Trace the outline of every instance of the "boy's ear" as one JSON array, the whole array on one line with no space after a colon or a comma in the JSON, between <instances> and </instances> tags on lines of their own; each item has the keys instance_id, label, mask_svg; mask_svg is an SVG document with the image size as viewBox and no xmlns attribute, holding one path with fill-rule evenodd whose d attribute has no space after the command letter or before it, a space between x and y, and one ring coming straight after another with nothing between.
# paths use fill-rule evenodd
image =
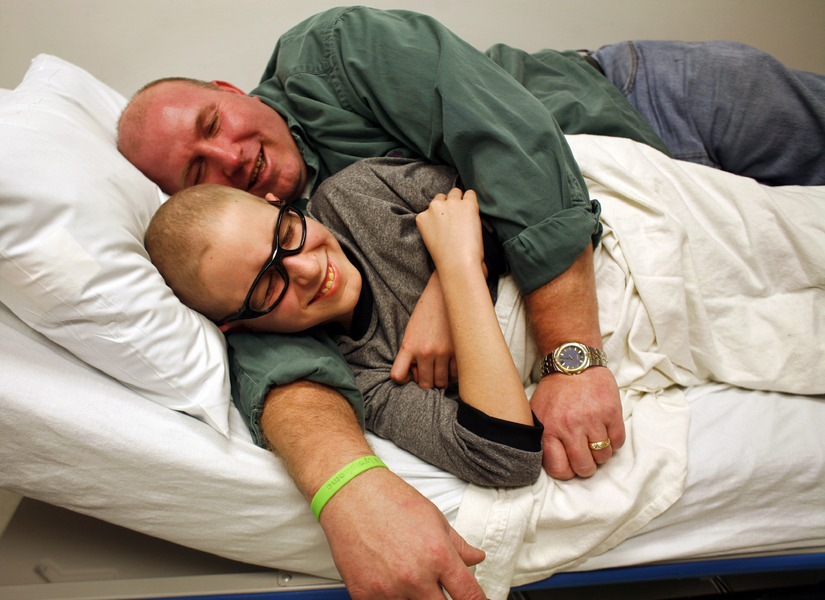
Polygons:
<instances>
[{"instance_id":1,"label":"boy's ear","mask_svg":"<svg viewBox=\"0 0 825 600\"><path fill-rule=\"evenodd\" d=\"M224 333L235 332L251 332L255 330L247 325L242 324L238 322L231 322L219 326L220 331Z\"/></svg>"}]
</instances>

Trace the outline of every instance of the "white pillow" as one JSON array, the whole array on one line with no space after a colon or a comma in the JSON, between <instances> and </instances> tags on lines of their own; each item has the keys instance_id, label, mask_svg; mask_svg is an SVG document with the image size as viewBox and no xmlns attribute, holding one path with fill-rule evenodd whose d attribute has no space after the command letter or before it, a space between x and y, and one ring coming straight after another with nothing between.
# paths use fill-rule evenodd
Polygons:
<instances>
[{"instance_id":1,"label":"white pillow","mask_svg":"<svg viewBox=\"0 0 825 600\"><path fill-rule=\"evenodd\" d=\"M145 227L163 199L161 191L120 155L115 145L117 119L127 100L80 68L53 56L39 55L16 90L0 98L0 292L0 299L24 322L94 366L152 400L202 420L227 436L230 401L226 352L223 336L214 325L179 302L150 262L142 244Z\"/></svg>"}]
</instances>

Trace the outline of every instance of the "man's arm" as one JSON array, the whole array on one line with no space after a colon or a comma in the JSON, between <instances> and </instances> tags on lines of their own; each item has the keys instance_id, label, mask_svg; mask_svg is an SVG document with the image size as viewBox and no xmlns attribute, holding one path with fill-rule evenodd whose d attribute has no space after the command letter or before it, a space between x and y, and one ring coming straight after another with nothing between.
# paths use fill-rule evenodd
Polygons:
<instances>
[{"instance_id":1,"label":"man's arm","mask_svg":"<svg viewBox=\"0 0 825 600\"><path fill-rule=\"evenodd\" d=\"M614 377L606 367L592 367L576 375L554 373L542 379L531 400L531 408L545 427L543 439L544 467L550 475L559 479L569 479L576 475L588 477L595 473L597 466L610 458L613 450L621 447L626 439L618 388ZM598 348L602 347L598 316L592 246L588 246L570 268L552 281L527 295L526 300L539 350L543 354L548 354L565 342L578 342ZM611 439L611 446L602 450L592 451L587 444L607 439Z\"/></svg>"},{"instance_id":2,"label":"man's arm","mask_svg":"<svg viewBox=\"0 0 825 600\"><path fill-rule=\"evenodd\" d=\"M375 120L414 150L431 160L456 166L464 185L477 191L482 214L489 220L504 248L512 272L521 291L533 299L531 314L541 351L549 352L562 342L578 341L601 347L591 261L581 270L577 259L584 248L599 237L598 205L590 201L583 179L555 115L574 115L564 99L576 96L564 93L582 77L593 82L586 65L577 66L560 54L549 53L540 64L528 55L502 55L502 65L495 64L432 20L407 13L353 10L336 23L362 35L349 37L342 31L342 79L352 83L349 105L369 96ZM577 376L550 376L541 382L534 397L533 410L545 426L545 466L550 474L562 478L593 475L597 462L608 460L612 450L591 451L586 443L604 440L610 433L616 448L624 441L618 390L612 375L605 368L592 368ZM527 81L516 82L509 71L520 72L529 64L543 79L532 82L561 92L540 98L526 91ZM380 59L352 55L371 52L370 39L393 40L389 47L400 51L387 53ZM574 100L599 98L599 108L605 108L613 101L587 92ZM578 279L587 272L584 289ZM356 24L369 22L360 30Z\"/></svg>"},{"instance_id":3,"label":"man's arm","mask_svg":"<svg viewBox=\"0 0 825 600\"><path fill-rule=\"evenodd\" d=\"M442 586L457 600L479 600L486 597L467 567L484 560L484 552L470 546L455 532L435 505L388 469L371 469L354 478L332 497L321 512L320 521L330 545L334 561L352 597L358 599L397 597L443 599ZM272 389L267 396L261 421L263 432L272 449L282 458L301 492L310 500L321 486L342 467L361 457L373 454L349 403L333 389L304 380Z\"/></svg>"}]
</instances>

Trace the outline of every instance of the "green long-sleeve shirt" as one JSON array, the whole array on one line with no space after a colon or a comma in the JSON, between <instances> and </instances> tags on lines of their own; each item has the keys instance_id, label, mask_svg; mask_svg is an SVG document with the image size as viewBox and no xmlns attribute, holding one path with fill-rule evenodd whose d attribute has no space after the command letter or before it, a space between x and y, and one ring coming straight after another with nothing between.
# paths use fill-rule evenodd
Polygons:
<instances>
[{"instance_id":1,"label":"green long-sleeve shirt","mask_svg":"<svg viewBox=\"0 0 825 600\"><path fill-rule=\"evenodd\" d=\"M564 133L586 133L627 137L667 151L663 143L617 89L577 53L546 50L532 55L500 44L482 54L430 17L410 12L351 7L331 9L304 21L281 37L261 81L252 93L285 117L313 176L312 186L361 158L388 156L423 158L457 167L463 186L476 190L481 208L500 240L514 276L523 293L528 293L563 273L600 233L598 203L590 200L578 167L564 139ZM290 369L290 336L271 336L267 352L249 348L244 335L230 336L236 377L257 382L239 401L244 412L252 416L269 386L307 375ZM342 390L351 390L351 375L340 357ZM319 355L330 361L329 346L318 347Z\"/></svg>"}]
</instances>

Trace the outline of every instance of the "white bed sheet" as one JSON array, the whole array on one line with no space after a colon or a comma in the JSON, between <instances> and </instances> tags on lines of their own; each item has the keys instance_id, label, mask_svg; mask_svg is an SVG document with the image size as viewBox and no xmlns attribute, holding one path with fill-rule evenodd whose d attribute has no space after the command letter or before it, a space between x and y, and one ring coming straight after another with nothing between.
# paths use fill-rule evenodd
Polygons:
<instances>
[{"instance_id":1,"label":"white bed sheet","mask_svg":"<svg viewBox=\"0 0 825 600\"><path fill-rule=\"evenodd\" d=\"M522 585L577 566L584 560L604 553L640 530L683 496L688 464L689 406L683 390L713 381L797 394L825 393L825 270L825 187L768 187L730 173L671 159L650 147L619 138L580 135L567 137L592 197L600 200L605 231L594 258L603 344L620 387L628 437L624 447L593 478L559 482L543 477L530 487L503 490L468 487L457 518L457 529L470 543L484 547L488 557L475 572L490 599L506 598L510 583ZM518 365L533 366L541 357L529 343L530 329L518 298L501 291L495 307ZM795 465L794 475L821 492L824 444L811 429L802 431L806 446L797 449L817 458L811 465ZM737 431L754 437L745 441L763 443L764 426ZM727 453L749 444L729 444Z\"/></svg>"},{"instance_id":2,"label":"white bed sheet","mask_svg":"<svg viewBox=\"0 0 825 600\"><path fill-rule=\"evenodd\" d=\"M115 380L89 366L27 326L0 303L0 372L3 382L0 397L0 488L24 495L187 546L245 562L333 578L337 577L322 531L301 494L295 488L279 460L253 443L240 413L231 410L229 440L199 420L161 406L138 395ZM466 484L381 439L370 436L377 454L395 471L434 502L446 514L455 516Z\"/></svg>"},{"instance_id":3,"label":"white bed sheet","mask_svg":"<svg viewBox=\"0 0 825 600\"><path fill-rule=\"evenodd\" d=\"M742 389L721 384L708 384L688 389L687 399L691 407L688 464L685 492L673 506L637 533L608 552L585 561L575 570L588 570L625 565L757 553L769 553L791 549L822 549L825 538L825 449L821 437L825 420L825 397L791 395Z\"/></svg>"},{"instance_id":4,"label":"white bed sheet","mask_svg":"<svg viewBox=\"0 0 825 600\"><path fill-rule=\"evenodd\" d=\"M232 435L229 441L203 423L150 402L68 354L26 326L0 304L0 350L3 380L0 402L0 484L2 488L197 549L245 562L328 577L337 576L322 532L277 460L252 444L239 414L232 414ZM735 553L825 547L825 450L819 432L825 431L825 399L749 391L708 384L687 391L692 414L686 488L681 500L635 535L604 554L588 560L577 569L611 567L663 560L688 559ZM436 504L453 521L467 485L373 436L377 452L395 470Z\"/></svg>"},{"instance_id":5,"label":"white bed sheet","mask_svg":"<svg viewBox=\"0 0 825 600\"><path fill-rule=\"evenodd\" d=\"M231 436L227 439L203 423L142 398L39 335L0 304L0 483L3 488L188 546L241 561L328 577L337 576L322 531L277 459L253 444L238 412L230 413ZM825 443L817 432L825 431L825 399L746 391L719 385L689 387L686 397L691 413L684 491L667 502L671 507L613 549L574 566L585 569L750 552L825 547ZM465 483L370 435L377 452L391 468L432 500L454 524L475 505ZM592 171L618 178L605 187L615 191L627 184L629 197L656 187L656 181L624 175L635 166L626 162L630 153L613 139L579 154L586 177L592 160L600 160ZM516 570L519 584L544 576L543 570ZM706 192L728 194L727 178ZM642 152L641 162L647 170L649 159ZM697 182L689 178L685 185L693 189ZM493 519L484 526L501 527Z\"/></svg>"}]
</instances>

